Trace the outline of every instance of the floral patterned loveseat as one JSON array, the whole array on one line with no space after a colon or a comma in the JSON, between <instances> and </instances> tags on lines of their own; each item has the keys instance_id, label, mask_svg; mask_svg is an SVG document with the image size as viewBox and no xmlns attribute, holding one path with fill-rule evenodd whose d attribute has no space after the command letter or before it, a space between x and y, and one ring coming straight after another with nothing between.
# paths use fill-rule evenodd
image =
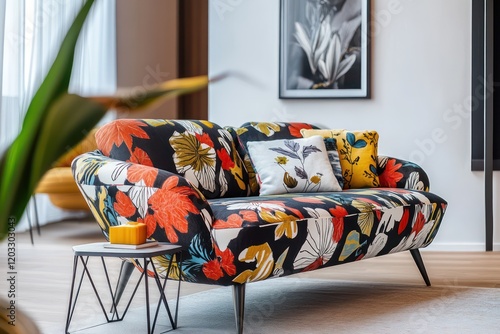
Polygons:
<instances>
[{"instance_id":1,"label":"floral patterned loveseat","mask_svg":"<svg viewBox=\"0 0 500 334\"><path fill-rule=\"evenodd\" d=\"M181 277L184 281L233 286L238 333L243 331L245 284L249 283L402 251L410 250L426 283L430 284L418 249L429 245L436 235L447 205L446 201L429 191L429 180L424 171L415 164L394 158L379 156L377 170L380 186L376 188L354 189L332 192L284 194L280 195L258 196L258 185L246 149L247 141L301 138L301 129L315 127L305 123L247 123L239 128L224 128L208 121L154 120L122 120L114 121L102 127L96 135L99 150L81 155L74 160L72 165L74 177L106 238L109 227L132 221L144 222L147 226L148 236L157 240L184 245L182 267L176 266L172 277ZM157 258L155 265L165 267L169 259Z\"/></svg>"}]
</instances>

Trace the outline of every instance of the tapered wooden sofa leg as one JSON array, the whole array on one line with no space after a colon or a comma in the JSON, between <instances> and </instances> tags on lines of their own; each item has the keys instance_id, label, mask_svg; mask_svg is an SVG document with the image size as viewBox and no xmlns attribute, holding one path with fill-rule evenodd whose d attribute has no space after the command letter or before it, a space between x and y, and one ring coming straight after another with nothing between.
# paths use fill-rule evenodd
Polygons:
<instances>
[{"instance_id":1,"label":"tapered wooden sofa leg","mask_svg":"<svg viewBox=\"0 0 500 334\"><path fill-rule=\"evenodd\" d=\"M431 283L427 274L421 255L418 249L411 249L410 252L422 276L427 286L431 286Z\"/></svg>"},{"instance_id":2,"label":"tapered wooden sofa leg","mask_svg":"<svg viewBox=\"0 0 500 334\"><path fill-rule=\"evenodd\" d=\"M235 314L237 333L242 334L243 333L244 319L245 297L245 284L238 284L233 286L233 297Z\"/></svg>"}]
</instances>

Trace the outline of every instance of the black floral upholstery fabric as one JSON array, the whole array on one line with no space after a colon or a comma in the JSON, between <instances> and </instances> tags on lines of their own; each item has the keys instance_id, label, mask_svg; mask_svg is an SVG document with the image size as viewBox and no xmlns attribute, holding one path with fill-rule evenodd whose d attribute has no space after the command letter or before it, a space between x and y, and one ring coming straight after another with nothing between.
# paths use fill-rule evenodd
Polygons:
<instances>
[{"instance_id":1,"label":"black floral upholstery fabric","mask_svg":"<svg viewBox=\"0 0 500 334\"><path fill-rule=\"evenodd\" d=\"M149 120L118 120L104 126L97 132L96 137L98 146L105 155L111 158L147 166L153 166L162 170L170 171L187 178L207 198L242 196L248 195L248 175L238 155L233 138L228 131L209 121Z\"/></svg>"}]
</instances>

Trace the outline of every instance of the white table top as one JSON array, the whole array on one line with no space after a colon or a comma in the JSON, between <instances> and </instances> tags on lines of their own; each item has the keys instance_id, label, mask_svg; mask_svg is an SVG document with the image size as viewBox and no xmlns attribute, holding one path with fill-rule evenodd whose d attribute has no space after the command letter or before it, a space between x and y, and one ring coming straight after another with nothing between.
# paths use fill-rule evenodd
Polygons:
<instances>
[{"instance_id":1,"label":"white table top","mask_svg":"<svg viewBox=\"0 0 500 334\"><path fill-rule=\"evenodd\" d=\"M92 243L79 245L73 247L74 255L77 256L93 256L116 257L144 258L177 253L181 251L183 247L179 245L167 243L159 243L158 245L150 247L138 249L105 248L104 246L109 244L109 242L100 242L96 243Z\"/></svg>"}]
</instances>

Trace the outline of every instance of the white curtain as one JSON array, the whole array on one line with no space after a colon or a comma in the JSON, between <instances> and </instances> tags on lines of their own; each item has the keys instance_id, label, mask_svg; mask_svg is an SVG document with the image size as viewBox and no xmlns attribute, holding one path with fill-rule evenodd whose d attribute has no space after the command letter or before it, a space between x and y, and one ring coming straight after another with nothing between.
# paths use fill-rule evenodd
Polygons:
<instances>
[{"instance_id":1,"label":"white curtain","mask_svg":"<svg viewBox=\"0 0 500 334\"><path fill-rule=\"evenodd\" d=\"M2 77L3 79L3 60L4 46L5 24L5 13L6 5L5 1L0 0L0 115L2 115L1 110L3 103L3 91L2 86L3 82ZM3 138L7 136L5 136L4 127L2 124L2 120L0 117L0 157L4 150L8 140Z\"/></svg>"},{"instance_id":2,"label":"white curtain","mask_svg":"<svg viewBox=\"0 0 500 334\"><path fill-rule=\"evenodd\" d=\"M3 41L0 36L0 51L1 96L0 119L0 152L4 151L19 132L24 115L31 99L46 75L57 53L59 46L69 27L85 0L0 0L0 31ZM70 86L71 92L83 95L113 94L116 90L116 37L115 0L96 0L86 22L75 51L75 59ZM40 223L59 220L74 214L53 207L45 196L37 194L38 214ZM16 229L21 230L27 227L26 214ZM3 20L2 9L5 15Z\"/></svg>"}]
</instances>

